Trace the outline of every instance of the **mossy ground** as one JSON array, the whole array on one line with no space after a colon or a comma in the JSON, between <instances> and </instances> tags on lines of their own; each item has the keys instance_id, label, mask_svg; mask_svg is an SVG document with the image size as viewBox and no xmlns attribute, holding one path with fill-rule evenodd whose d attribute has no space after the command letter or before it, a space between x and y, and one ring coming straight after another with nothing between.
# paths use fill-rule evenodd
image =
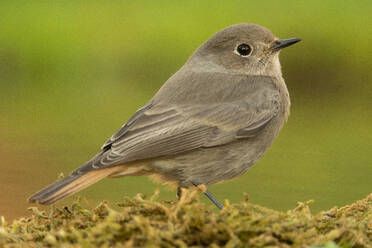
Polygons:
<instances>
[{"instance_id":1,"label":"mossy ground","mask_svg":"<svg viewBox=\"0 0 372 248\"><path fill-rule=\"evenodd\" d=\"M217 211L214 206L201 203L197 191L186 191L181 200L177 202L156 201L157 192L149 200L141 195L126 199L123 203L119 204L120 210L114 210L105 202L101 203L94 209L84 209L78 201L71 206L60 209L53 209L49 212L39 211L36 207L30 208L33 212L32 217L15 220L12 224L7 224L2 216L0 230L0 247L328 247L372 247L372 193L364 199L345 207L335 208L313 215L310 210L309 203L299 203L295 209L284 212L272 210L252 204L247 200L237 204L230 204L226 202L223 211Z\"/></svg>"}]
</instances>

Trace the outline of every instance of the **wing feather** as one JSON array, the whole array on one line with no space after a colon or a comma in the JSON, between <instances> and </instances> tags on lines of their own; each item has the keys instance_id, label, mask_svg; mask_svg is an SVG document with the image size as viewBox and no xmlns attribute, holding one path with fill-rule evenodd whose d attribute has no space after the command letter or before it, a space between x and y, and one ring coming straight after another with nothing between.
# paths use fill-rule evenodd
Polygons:
<instances>
[{"instance_id":1,"label":"wing feather","mask_svg":"<svg viewBox=\"0 0 372 248\"><path fill-rule=\"evenodd\" d=\"M251 87L249 94L244 94L236 99L209 104L202 102L191 104L154 103L154 99L137 112L127 123L104 144L102 152L89 161L90 168L97 169L110 167L132 161L176 154L203 147L209 147L229 143L237 139L254 137L269 123L279 110L278 101L279 94L276 88L271 86L269 87ZM77 170L90 170L84 166Z\"/></svg>"}]
</instances>

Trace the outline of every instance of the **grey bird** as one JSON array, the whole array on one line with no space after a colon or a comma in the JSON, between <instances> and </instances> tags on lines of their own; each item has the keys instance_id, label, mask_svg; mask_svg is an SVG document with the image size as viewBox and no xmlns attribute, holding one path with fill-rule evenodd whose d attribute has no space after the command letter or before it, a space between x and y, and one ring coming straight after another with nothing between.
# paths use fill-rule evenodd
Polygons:
<instances>
[{"instance_id":1,"label":"grey bird","mask_svg":"<svg viewBox=\"0 0 372 248\"><path fill-rule=\"evenodd\" d=\"M209 185L235 178L242 174L262 156L272 144L289 115L290 103L289 94L281 72L279 60L279 51L301 40L297 38L280 40L267 29L256 24L244 23L230 26L215 34L195 51L183 66L172 76L165 83L148 103L140 109L109 139L105 142L97 155L66 177L46 187L30 197L28 202L37 202L41 204L51 204L76 192L104 178L147 175L155 179L177 187L179 195L180 189L201 185ZM220 209L222 206L208 191L204 191Z\"/></svg>"}]
</instances>

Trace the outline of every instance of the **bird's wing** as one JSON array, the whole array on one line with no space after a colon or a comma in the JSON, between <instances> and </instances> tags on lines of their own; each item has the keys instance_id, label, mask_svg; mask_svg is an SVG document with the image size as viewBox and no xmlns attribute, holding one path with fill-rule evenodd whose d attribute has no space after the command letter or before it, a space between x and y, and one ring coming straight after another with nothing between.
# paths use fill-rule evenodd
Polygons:
<instances>
[{"instance_id":1,"label":"bird's wing","mask_svg":"<svg viewBox=\"0 0 372 248\"><path fill-rule=\"evenodd\" d=\"M170 105L170 106L155 105L151 102L138 111L125 125L104 144L100 153L84 166L78 169L82 172L94 169L106 168L132 161L176 154L188 151L202 147L208 147L220 145L228 143L240 138L246 138L255 136L276 114L279 108L278 103L278 94L277 90L265 91L259 90L254 95L233 101L211 104Z\"/></svg>"}]
</instances>

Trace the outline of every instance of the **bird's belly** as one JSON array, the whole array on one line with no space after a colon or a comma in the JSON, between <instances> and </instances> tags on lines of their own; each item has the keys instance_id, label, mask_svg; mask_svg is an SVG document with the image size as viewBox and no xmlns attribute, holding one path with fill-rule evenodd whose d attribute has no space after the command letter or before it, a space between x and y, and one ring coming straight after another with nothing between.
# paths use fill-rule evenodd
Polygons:
<instances>
[{"instance_id":1,"label":"bird's belly","mask_svg":"<svg viewBox=\"0 0 372 248\"><path fill-rule=\"evenodd\" d=\"M262 156L269 146L269 145L260 143L258 137L254 139L239 140L225 145L207 148L202 148L187 153L181 154L166 158L159 158L153 161L151 165L153 171L162 178L162 180L176 183L178 186L185 187L191 186L191 182L200 183L208 185L232 179L242 174L258 160Z\"/></svg>"}]
</instances>

